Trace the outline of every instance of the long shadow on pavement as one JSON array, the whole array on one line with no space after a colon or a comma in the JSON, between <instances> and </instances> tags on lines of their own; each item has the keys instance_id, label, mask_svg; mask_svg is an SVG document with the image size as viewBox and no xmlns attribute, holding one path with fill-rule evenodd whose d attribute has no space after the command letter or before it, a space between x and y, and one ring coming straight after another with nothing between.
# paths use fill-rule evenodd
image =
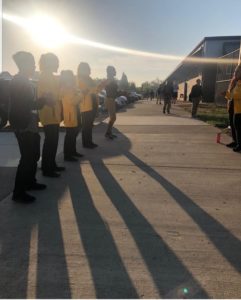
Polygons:
<instances>
[{"instance_id":1,"label":"long shadow on pavement","mask_svg":"<svg viewBox=\"0 0 241 300\"><path fill-rule=\"evenodd\" d=\"M36 222L36 208L32 206L23 207L23 206L13 203L10 207L2 204L0 214L0 298L27 298L27 286L29 262L30 242L32 228Z\"/></svg>"},{"instance_id":2,"label":"long shadow on pavement","mask_svg":"<svg viewBox=\"0 0 241 300\"><path fill-rule=\"evenodd\" d=\"M82 241L89 264L95 288L96 298L138 298L138 294L134 287L120 256L113 238L106 224L98 212L93 202L91 195L84 178L81 172L80 167L75 165L71 167L71 172L72 176L68 178L68 184L79 231L80 236Z\"/></svg>"},{"instance_id":3,"label":"long shadow on pavement","mask_svg":"<svg viewBox=\"0 0 241 300\"><path fill-rule=\"evenodd\" d=\"M38 197L36 203L26 205L14 203L9 198L1 202L0 223L0 298L25 298L29 297L46 298L71 298L71 296L62 237L60 223L58 213L58 201L65 187L52 197L46 197L45 191L37 193ZM33 235L34 231L38 232L34 238ZM54 184L48 188L54 188ZM34 244L30 244L34 241Z\"/></svg>"},{"instance_id":4,"label":"long shadow on pavement","mask_svg":"<svg viewBox=\"0 0 241 300\"><path fill-rule=\"evenodd\" d=\"M148 268L161 297L168 298L178 298L183 296L182 289L186 287L189 289L189 293L188 297L195 298L208 298L208 295L174 253L155 230L144 216L140 212L103 163L100 163L100 165L92 164L94 172L109 198L123 219L133 237Z\"/></svg>"},{"instance_id":5,"label":"long shadow on pavement","mask_svg":"<svg viewBox=\"0 0 241 300\"><path fill-rule=\"evenodd\" d=\"M200 228L206 235L213 244L217 249L240 274L241 272L241 262L240 258L241 248L241 241L237 238L219 222L216 220L206 212L179 189L152 168L130 152L128 150L124 155L133 163L139 168L146 173L160 184L180 206L193 220Z\"/></svg>"}]
</instances>

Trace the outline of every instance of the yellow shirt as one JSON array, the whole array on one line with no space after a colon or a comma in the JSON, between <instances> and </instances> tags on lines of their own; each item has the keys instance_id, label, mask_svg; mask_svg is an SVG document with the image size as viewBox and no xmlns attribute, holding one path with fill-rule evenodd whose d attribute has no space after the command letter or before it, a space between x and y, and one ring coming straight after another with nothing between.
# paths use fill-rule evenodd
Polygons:
<instances>
[{"instance_id":1,"label":"yellow shirt","mask_svg":"<svg viewBox=\"0 0 241 300\"><path fill-rule=\"evenodd\" d=\"M229 101L232 100L233 100L234 104L234 113L236 114L240 114L241 112L241 80L237 80L239 81L236 84L236 85L232 91L227 90L225 98Z\"/></svg>"},{"instance_id":2,"label":"yellow shirt","mask_svg":"<svg viewBox=\"0 0 241 300\"><path fill-rule=\"evenodd\" d=\"M232 92L233 96L234 104L234 113L237 114L241 114L241 80L239 80L236 85Z\"/></svg>"},{"instance_id":3,"label":"yellow shirt","mask_svg":"<svg viewBox=\"0 0 241 300\"><path fill-rule=\"evenodd\" d=\"M83 92L83 96L79 107L81 112L85 112L93 110L93 107L92 94L98 94L105 86L107 82L108 81L102 82L98 85L99 86L94 85L92 80L90 77L89 83L90 84L88 84L82 80L79 79L78 82L79 87L82 92ZM88 90L87 94L83 91Z\"/></svg>"},{"instance_id":4,"label":"yellow shirt","mask_svg":"<svg viewBox=\"0 0 241 300\"><path fill-rule=\"evenodd\" d=\"M87 112L92 110L93 109L92 96L91 98L90 88L85 82L81 81L79 81L79 87L81 91L83 91L83 97L80 103L80 105L79 107L81 112ZM89 92L85 93L84 92L87 88Z\"/></svg>"},{"instance_id":5,"label":"yellow shirt","mask_svg":"<svg viewBox=\"0 0 241 300\"><path fill-rule=\"evenodd\" d=\"M65 127L77 127L78 125L78 120L77 111L78 107L77 106L80 102L81 96L76 94L76 89L72 88L74 89L61 89L60 92L60 97L62 101L63 107L63 111L64 123Z\"/></svg>"},{"instance_id":6,"label":"yellow shirt","mask_svg":"<svg viewBox=\"0 0 241 300\"><path fill-rule=\"evenodd\" d=\"M53 107L48 105L44 105L44 106L39 112L40 122L41 120L42 125L46 125L59 124L61 121L62 107L59 92L60 94L59 85L59 80L55 75L46 73L42 73L40 76L38 83L37 88L38 97L43 97L45 93L51 93L55 101L55 105Z\"/></svg>"}]
</instances>

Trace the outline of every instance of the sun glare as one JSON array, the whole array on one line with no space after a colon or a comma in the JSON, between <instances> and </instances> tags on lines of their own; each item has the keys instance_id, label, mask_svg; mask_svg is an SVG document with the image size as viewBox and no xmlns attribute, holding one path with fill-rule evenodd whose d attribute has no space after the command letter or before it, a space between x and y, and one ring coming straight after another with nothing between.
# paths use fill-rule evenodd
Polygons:
<instances>
[{"instance_id":1,"label":"sun glare","mask_svg":"<svg viewBox=\"0 0 241 300\"><path fill-rule=\"evenodd\" d=\"M72 35L65 30L55 19L50 17L46 15L41 15L35 16L31 18L24 18L16 16L10 15L4 13L3 18L25 29L30 35L35 42L41 46L47 48L56 48L68 43L69 44L83 45L104 50L132 55L158 59L163 60L182 61L184 58L186 62L195 63L224 63L230 64L231 63L236 63L236 60L228 58L226 59L213 58L195 57L189 57L185 58L184 56L173 55L149 52L126 48L105 44L93 41Z\"/></svg>"},{"instance_id":2,"label":"sun glare","mask_svg":"<svg viewBox=\"0 0 241 300\"><path fill-rule=\"evenodd\" d=\"M68 39L68 35L64 28L56 21L52 18L46 15L37 15L33 17L29 18L23 18L6 14L3 14L3 18L14 23L19 26L25 29L30 35L33 40L38 44L43 47L48 48L56 48L61 46L66 43Z\"/></svg>"},{"instance_id":3,"label":"sun glare","mask_svg":"<svg viewBox=\"0 0 241 300\"><path fill-rule=\"evenodd\" d=\"M28 25L27 29L31 35L32 39L37 43L42 46L49 48L54 48L62 46L66 42L67 36L66 32L65 31L54 19L50 18L47 16L36 16L27 20Z\"/></svg>"}]
</instances>

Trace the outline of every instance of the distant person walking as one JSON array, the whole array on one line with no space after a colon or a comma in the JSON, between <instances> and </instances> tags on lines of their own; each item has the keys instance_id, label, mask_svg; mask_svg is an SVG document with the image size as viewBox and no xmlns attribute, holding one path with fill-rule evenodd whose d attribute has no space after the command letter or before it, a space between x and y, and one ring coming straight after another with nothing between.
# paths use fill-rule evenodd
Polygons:
<instances>
[{"instance_id":1,"label":"distant person walking","mask_svg":"<svg viewBox=\"0 0 241 300\"><path fill-rule=\"evenodd\" d=\"M107 96L105 104L108 111L109 117L109 121L106 133L105 132L105 137L109 139L113 139L117 137L117 136L112 133L113 126L116 120L116 106L115 99L118 95L118 85L115 79L116 73L116 69L112 66L108 66L106 70L107 72L107 80L108 82L105 88L106 90L106 96Z\"/></svg>"},{"instance_id":2,"label":"distant person walking","mask_svg":"<svg viewBox=\"0 0 241 300\"><path fill-rule=\"evenodd\" d=\"M197 78L196 83L192 88L190 95L191 96L189 96L192 102L192 118L196 118L197 112L199 105L200 102L203 96L203 93L201 84L201 80Z\"/></svg>"},{"instance_id":3,"label":"distant person walking","mask_svg":"<svg viewBox=\"0 0 241 300\"><path fill-rule=\"evenodd\" d=\"M167 111L167 114L170 114L171 105L172 93L172 83L169 81L167 81L164 86L163 91L164 104L163 111L164 115Z\"/></svg>"},{"instance_id":4,"label":"distant person walking","mask_svg":"<svg viewBox=\"0 0 241 300\"><path fill-rule=\"evenodd\" d=\"M227 145L228 147L233 148L234 153L235 152L241 152L241 65L240 63L235 70L233 78L230 83L229 88L226 94L227 101L228 100L229 100L228 105L229 103L229 116L230 124L232 131L233 142Z\"/></svg>"},{"instance_id":5,"label":"distant person walking","mask_svg":"<svg viewBox=\"0 0 241 300\"><path fill-rule=\"evenodd\" d=\"M151 89L150 94L149 96L151 101L154 99L155 95L154 91L152 90Z\"/></svg>"},{"instance_id":6,"label":"distant person walking","mask_svg":"<svg viewBox=\"0 0 241 300\"><path fill-rule=\"evenodd\" d=\"M157 90L156 97L156 104L161 104L162 90L162 85L160 84Z\"/></svg>"},{"instance_id":7,"label":"distant person walking","mask_svg":"<svg viewBox=\"0 0 241 300\"><path fill-rule=\"evenodd\" d=\"M32 190L42 190L46 188L46 185L38 183L36 179L37 163L40 157L40 136L38 132L38 117L37 110L47 103L47 99L36 99L36 95L35 90L29 79L34 75L35 69L35 61L33 55L30 53L21 51L12 56L19 70L18 74L13 77L10 88L10 107L9 118L11 126L13 129L18 142L21 156L17 170L12 200L17 202L28 203L33 201L36 199L25 191Z\"/></svg>"},{"instance_id":8,"label":"distant person walking","mask_svg":"<svg viewBox=\"0 0 241 300\"><path fill-rule=\"evenodd\" d=\"M177 82L174 80L173 83L173 89L172 100L173 104L177 104L176 103L177 100L179 87Z\"/></svg>"}]
</instances>

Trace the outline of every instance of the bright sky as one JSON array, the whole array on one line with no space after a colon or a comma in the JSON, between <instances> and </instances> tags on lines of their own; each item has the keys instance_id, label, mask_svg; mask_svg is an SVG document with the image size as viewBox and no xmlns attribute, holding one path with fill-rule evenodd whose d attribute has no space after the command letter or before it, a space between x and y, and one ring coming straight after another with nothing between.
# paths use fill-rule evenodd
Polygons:
<instances>
[{"instance_id":1,"label":"bright sky","mask_svg":"<svg viewBox=\"0 0 241 300\"><path fill-rule=\"evenodd\" d=\"M93 78L98 77L102 78L106 76L105 71L107 65L114 65L117 70L117 78L121 78L122 72L126 73L129 81L134 81L139 85L145 81L150 81L157 78L164 79L179 63L205 36L218 36L241 35L240 28L240 22L241 0L118 0L13 0L3 0L3 13L13 17L15 21L3 19L3 70L14 74L17 70L10 56L20 50L32 52L37 63L41 54L52 51L60 58L60 69L72 69L75 73L79 63L84 60L90 64ZM159 55L142 56L139 52L151 52ZM138 50L137 52L131 52L123 48ZM105 47L105 45L117 47L119 49ZM35 16L49 16L41 19ZM57 39L50 35L51 31ZM48 33L43 35L43 30ZM16 23L16 17L20 18ZM96 44L90 42L96 42L102 45ZM49 18L55 20L50 22ZM51 39L46 41L45 38Z\"/></svg>"}]
</instances>

